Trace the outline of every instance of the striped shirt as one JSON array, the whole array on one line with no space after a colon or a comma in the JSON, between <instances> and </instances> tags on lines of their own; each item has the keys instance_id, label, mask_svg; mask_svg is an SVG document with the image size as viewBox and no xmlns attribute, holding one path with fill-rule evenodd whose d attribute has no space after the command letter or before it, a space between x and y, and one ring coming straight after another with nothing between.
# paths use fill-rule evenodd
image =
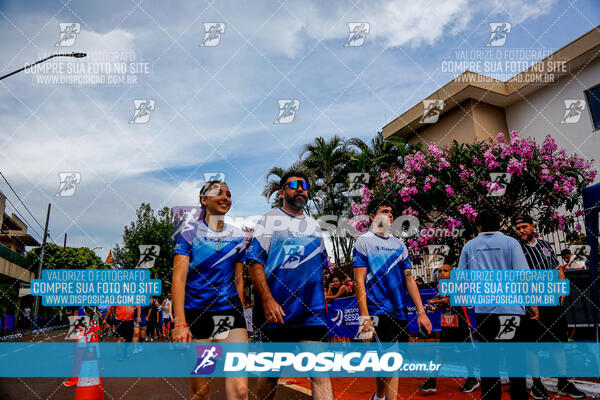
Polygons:
<instances>
[{"instance_id":1,"label":"striped shirt","mask_svg":"<svg viewBox=\"0 0 600 400\"><path fill-rule=\"evenodd\" d=\"M528 243L522 243L521 245L529 266L532 269L557 269L559 266L559 262L550 244L546 241L540 239L536 239L536 242L532 245Z\"/></svg>"}]
</instances>

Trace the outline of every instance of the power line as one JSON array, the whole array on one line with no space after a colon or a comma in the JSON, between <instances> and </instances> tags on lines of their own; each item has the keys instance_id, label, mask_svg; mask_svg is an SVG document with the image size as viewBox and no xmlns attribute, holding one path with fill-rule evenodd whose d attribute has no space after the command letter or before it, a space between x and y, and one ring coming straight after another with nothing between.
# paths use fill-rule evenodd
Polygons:
<instances>
[{"instance_id":1,"label":"power line","mask_svg":"<svg viewBox=\"0 0 600 400\"><path fill-rule=\"evenodd\" d=\"M41 234L31 226L31 225L18 210L10 200L11 199L5 198L12 207L21 220L25 222L30 230L37 234L43 241L43 238Z\"/></svg>"},{"instance_id":2,"label":"power line","mask_svg":"<svg viewBox=\"0 0 600 400\"><path fill-rule=\"evenodd\" d=\"M36 218L31 212L13 188L11 184L8 182L7 178L3 175L1 171L0 170L0 174L11 190L20 202L38 225L42 229L44 229L42 225L40 224ZM56 244L52 238L48 232L48 236L53 243ZM16 210L14 206L12 207Z\"/></svg>"}]
</instances>

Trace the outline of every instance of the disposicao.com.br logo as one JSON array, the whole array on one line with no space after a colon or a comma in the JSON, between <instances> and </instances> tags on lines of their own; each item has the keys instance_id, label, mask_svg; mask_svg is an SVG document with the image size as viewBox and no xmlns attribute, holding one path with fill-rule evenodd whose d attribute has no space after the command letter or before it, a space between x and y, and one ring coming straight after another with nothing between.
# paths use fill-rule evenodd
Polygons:
<instances>
[{"instance_id":1,"label":"disposicao.com.br logo","mask_svg":"<svg viewBox=\"0 0 600 400\"><path fill-rule=\"evenodd\" d=\"M437 371L441 365L433 362L405 363L402 354L395 352L388 352L380 353L376 351L368 351L364 352L321 352L317 353L309 352L294 353L290 352L252 352L248 353L236 352L230 352L224 355L224 372L276 372L286 368L291 372L344 372L348 373L367 372L421 371Z\"/></svg>"}]
</instances>

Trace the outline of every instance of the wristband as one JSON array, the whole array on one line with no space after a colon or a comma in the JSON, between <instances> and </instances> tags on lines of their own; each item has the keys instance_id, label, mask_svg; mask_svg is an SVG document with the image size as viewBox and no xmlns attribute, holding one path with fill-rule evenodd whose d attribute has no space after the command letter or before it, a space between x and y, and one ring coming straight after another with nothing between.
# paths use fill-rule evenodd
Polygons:
<instances>
[{"instance_id":1,"label":"wristband","mask_svg":"<svg viewBox=\"0 0 600 400\"><path fill-rule=\"evenodd\" d=\"M178 327L183 326L188 327L189 325L187 323L184 323L180 324L176 324L175 327Z\"/></svg>"}]
</instances>

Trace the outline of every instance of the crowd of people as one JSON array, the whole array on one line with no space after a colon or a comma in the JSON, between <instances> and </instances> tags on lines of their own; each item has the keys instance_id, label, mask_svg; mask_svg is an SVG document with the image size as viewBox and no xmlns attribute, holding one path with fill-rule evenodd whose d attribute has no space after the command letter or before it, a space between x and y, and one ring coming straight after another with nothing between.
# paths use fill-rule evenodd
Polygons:
<instances>
[{"instance_id":1,"label":"crowd of people","mask_svg":"<svg viewBox=\"0 0 600 400\"><path fill-rule=\"evenodd\" d=\"M328 267L328 256L319 224L304 212L309 193L308 178L297 170L281 177L279 193L283 201L282 207L272 209L257 222L251 242L247 245L243 231L223 221L232 204L232 194L227 184L220 181L207 182L201 192L200 200L204 217L197 221L185 221L186 229L178 229L175 239L172 293L161 302L156 298L146 307L99 307L98 311L102 316L102 333L114 332L120 342L142 342L171 337L174 342L220 343L249 341L245 313L243 267L247 265L253 289L252 324L260 342L327 342L326 301L352 295L356 296L360 317L361 338L388 344L407 342L409 337L406 305L408 295L416 310L416 323L423 338L430 335L433 327L425 309L443 309L451 324L442 324L440 342L567 341L563 307L535 307L511 306L475 307L475 321L471 321L464 308L451 306L448 297L439 296L423 304L407 248L402 239L390 234L394 218L393 204L385 199L372 199L367 208L372 227L355 240L352 260L353 276L335 275L326 283L323 273ZM517 239L501 233L499 217L491 210L481 210L475 220L479 234L464 245L458 263L446 263L438 269L438 279L448 279L451 269L558 269L561 279L567 267L576 268L566 251L562 253L564 264L560 264L550 245L536 236L534 220L523 214L511 220ZM502 397L499 378L476 378L473 364L476 354L463 354L469 377L459 390L469 393L481 387L481 399L498 400ZM532 397L539 400L549 398L540 379L534 376L534 385L528 394L523 377L510 377L510 396L514 400ZM370 400L397 399L399 381L397 377L375 377L376 390ZM225 378L225 395L228 400L248 399L247 376ZM311 377L312 397L318 400L333 400L333 390L329 377ZM259 377L256 395L258 399L272 400L277 390L278 377ZM211 383L210 377L190 378L191 399L208 399ZM558 378L559 394L582 399L585 395L567 378ZM436 377L431 377L418 387L423 392L436 392ZM505 339L499 333L508 317L516 333ZM535 357L528 358L533 374L537 371ZM561 360L558 354L554 361L560 366ZM524 354L506 355L517 359ZM488 362L499 364L499 358Z\"/></svg>"}]
</instances>

